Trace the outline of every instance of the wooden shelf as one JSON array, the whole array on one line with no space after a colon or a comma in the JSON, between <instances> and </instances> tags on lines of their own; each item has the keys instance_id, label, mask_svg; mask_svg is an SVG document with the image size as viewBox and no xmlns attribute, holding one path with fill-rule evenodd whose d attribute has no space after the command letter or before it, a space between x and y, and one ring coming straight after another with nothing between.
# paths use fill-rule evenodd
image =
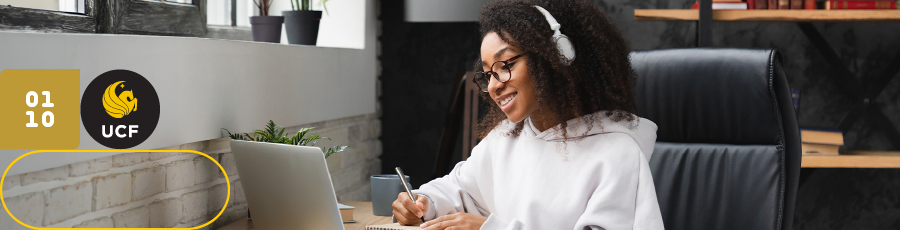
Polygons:
<instances>
[{"instance_id":1,"label":"wooden shelf","mask_svg":"<svg viewBox=\"0 0 900 230\"><path fill-rule=\"evenodd\" d=\"M801 162L801 168L900 168L900 155L843 155L825 156L803 155Z\"/></svg>"},{"instance_id":2,"label":"wooden shelf","mask_svg":"<svg viewBox=\"0 0 900 230\"><path fill-rule=\"evenodd\" d=\"M805 22L868 21L900 21L900 10L713 10L713 21L776 22ZM699 10L683 9L635 9L635 19L639 21L697 21L699 17Z\"/></svg>"}]
</instances>

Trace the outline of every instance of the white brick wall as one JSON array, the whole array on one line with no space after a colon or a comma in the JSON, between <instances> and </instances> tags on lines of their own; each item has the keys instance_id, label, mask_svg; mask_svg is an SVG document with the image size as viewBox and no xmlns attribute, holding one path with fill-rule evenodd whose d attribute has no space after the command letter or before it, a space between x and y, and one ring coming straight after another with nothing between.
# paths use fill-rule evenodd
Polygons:
<instances>
[{"instance_id":1,"label":"white brick wall","mask_svg":"<svg viewBox=\"0 0 900 230\"><path fill-rule=\"evenodd\" d=\"M43 182L58 180L64 180L69 177L68 172L69 166L63 166L46 170L29 173L25 173L21 175L22 181L22 185L28 185L36 183Z\"/></svg>"},{"instance_id":2,"label":"white brick wall","mask_svg":"<svg viewBox=\"0 0 900 230\"><path fill-rule=\"evenodd\" d=\"M95 211L128 203L131 201L132 195L132 175L129 173L122 173L113 175L94 178L92 182L95 189L93 210Z\"/></svg>"},{"instance_id":3,"label":"white brick wall","mask_svg":"<svg viewBox=\"0 0 900 230\"><path fill-rule=\"evenodd\" d=\"M113 163L113 167L123 167L132 165L144 162L150 160L150 153L145 152L143 153L127 153L113 156L112 159Z\"/></svg>"},{"instance_id":4,"label":"white brick wall","mask_svg":"<svg viewBox=\"0 0 900 230\"><path fill-rule=\"evenodd\" d=\"M183 215L182 222L187 222L199 219L203 217L207 214L208 208L208 196L207 190L201 190L182 195L180 198L182 202L183 210Z\"/></svg>"},{"instance_id":5,"label":"white brick wall","mask_svg":"<svg viewBox=\"0 0 900 230\"><path fill-rule=\"evenodd\" d=\"M219 162L222 166L226 172L229 177L236 176L238 173L234 160L233 155L232 153L225 153L221 155L221 159ZM221 176L221 173L217 173L217 175Z\"/></svg>"},{"instance_id":6,"label":"white brick wall","mask_svg":"<svg viewBox=\"0 0 900 230\"><path fill-rule=\"evenodd\" d=\"M151 228L170 228L175 226L181 221L183 214L183 209L181 200L178 198L172 198L154 202L149 205L150 225Z\"/></svg>"},{"instance_id":7,"label":"white brick wall","mask_svg":"<svg viewBox=\"0 0 900 230\"><path fill-rule=\"evenodd\" d=\"M222 209L225 204L228 190L227 191L228 186L225 184L218 184L208 189L208 205L207 209L209 213L217 213ZM229 205L234 202L230 202Z\"/></svg>"},{"instance_id":8,"label":"white brick wall","mask_svg":"<svg viewBox=\"0 0 900 230\"><path fill-rule=\"evenodd\" d=\"M183 153L175 152L152 152L149 157L150 157L149 161L155 161L166 158L180 155ZM169 148L162 148L165 150L173 150L175 149Z\"/></svg>"},{"instance_id":9,"label":"white brick wall","mask_svg":"<svg viewBox=\"0 0 900 230\"><path fill-rule=\"evenodd\" d=\"M175 152L158 153L139 152L121 154L40 171L7 176L3 183L3 194L10 210L17 218L36 227L64 228L159 227L191 228L206 223L222 210L228 192L226 182L218 166L207 158L193 153ZM290 127L286 130L295 132L302 127L318 127L314 132L333 139L320 141L316 146L351 145L346 151L330 156L327 161L339 201L370 200L368 176L380 173L380 125L375 114L370 114ZM247 213L247 204L239 174L235 165L228 138L223 138L163 148L169 150L193 150L203 152L222 164L231 181L231 198L224 213L212 224L202 229L215 229L245 217ZM27 229L14 221L6 213L0 213L0 230Z\"/></svg>"},{"instance_id":10,"label":"white brick wall","mask_svg":"<svg viewBox=\"0 0 900 230\"><path fill-rule=\"evenodd\" d=\"M132 172L133 182L133 191L132 200L140 200L164 192L166 187L166 173L164 165L155 164L149 168L136 170Z\"/></svg>"},{"instance_id":11,"label":"white brick wall","mask_svg":"<svg viewBox=\"0 0 900 230\"><path fill-rule=\"evenodd\" d=\"M104 158L97 159L89 161L71 164L69 169L69 173L71 177L87 175L90 174L105 171L112 167L112 157L106 157Z\"/></svg>"},{"instance_id":12,"label":"white brick wall","mask_svg":"<svg viewBox=\"0 0 900 230\"><path fill-rule=\"evenodd\" d=\"M219 178L219 176L223 175L219 170L218 166L208 158L199 155L193 159L194 171L194 180L193 184L199 184L209 182ZM214 154L209 155L215 159L218 155Z\"/></svg>"},{"instance_id":13,"label":"white brick wall","mask_svg":"<svg viewBox=\"0 0 900 230\"><path fill-rule=\"evenodd\" d=\"M186 188L193 185L195 180L193 174L195 173L194 168L194 164L192 159L188 160L182 160L173 162L166 164L165 168L166 178L166 191L170 192L181 189Z\"/></svg>"},{"instance_id":14,"label":"white brick wall","mask_svg":"<svg viewBox=\"0 0 900 230\"><path fill-rule=\"evenodd\" d=\"M92 184L88 181L84 181L76 184L52 189L44 192L46 206L44 210L44 214L43 225L45 226L58 223L64 220L70 219L78 215L84 214L91 211L92 204L91 204L93 192Z\"/></svg>"},{"instance_id":15,"label":"white brick wall","mask_svg":"<svg viewBox=\"0 0 900 230\"><path fill-rule=\"evenodd\" d=\"M108 217L101 217L101 218L85 221L77 225L73 226L73 228L113 228L114 226L112 218Z\"/></svg>"},{"instance_id":16,"label":"white brick wall","mask_svg":"<svg viewBox=\"0 0 900 230\"><path fill-rule=\"evenodd\" d=\"M21 176L12 175L12 176L7 177L3 178L3 191L14 188L21 185Z\"/></svg>"},{"instance_id":17,"label":"white brick wall","mask_svg":"<svg viewBox=\"0 0 900 230\"><path fill-rule=\"evenodd\" d=\"M113 222L115 228L145 228L149 227L150 219L149 209L145 206L140 207L136 208L122 212L116 213L112 215Z\"/></svg>"},{"instance_id":18,"label":"white brick wall","mask_svg":"<svg viewBox=\"0 0 900 230\"><path fill-rule=\"evenodd\" d=\"M242 185L241 181L237 179L237 181L232 182L232 204L241 204L246 203L246 199Z\"/></svg>"},{"instance_id":19,"label":"white brick wall","mask_svg":"<svg viewBox=\"0 0 900 230\"><path fill-rule=\"evenodd\" d=\"M44 211L44 198L43 194L39 192L36 192L5 199L7 206L12 214L15 215L18 220L26 224L33 226L42 226L42 219ZM10 217L5 223L0 224L1 229L9 229L15 226L21 226Z\"/></svg>"}]
</instances>

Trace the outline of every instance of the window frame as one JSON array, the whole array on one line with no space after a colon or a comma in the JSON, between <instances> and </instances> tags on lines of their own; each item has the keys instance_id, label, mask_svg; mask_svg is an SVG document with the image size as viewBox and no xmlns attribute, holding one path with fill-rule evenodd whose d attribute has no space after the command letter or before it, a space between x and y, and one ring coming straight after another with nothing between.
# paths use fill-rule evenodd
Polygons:
<instances>
[{"instance_id":1,"label":"window frame","mask_svg":"<svg viewBox=\"0 0 900 230\"><path fill-rule=\"evenodd\" d=\"M191 4L176 3L163 1L131 0L94 0L100 2L99 7L100 12L97 23L98 31L105 33L120 34L158 35L175 36L190 36L197 37L205 35L207 31L206 19L206 0L193 0Z\"/></svg>"},{"instance_id":2,"label":"window frame","mask_svg":"<svg viewBox=\"0 0 900 230\"><path fill-rule=\"evenodd\" d=\"M43 32L72 33L95 33L182 36L200 37L206 35L207 31L206 18L206 0L193 0L191 4L176 3L163 1L135 0L84 0L85 13L79 13L37 9L9 6L0 6L0 30L19 30Z\"/></svg>"},{"instance_id":3,"label":"window frame","mask_svg":"<svg viewBox=\"0 0 900 230\"><path fill-rule=\"evenodd\" d=\"M37 9L9 6L0 6L0 30L20 30L44 32L71 33L98 33L97 22L98 9L96 6L96 0L85 0L84 13L67 12L59 11Z\"/></svg>"}]
</instances>

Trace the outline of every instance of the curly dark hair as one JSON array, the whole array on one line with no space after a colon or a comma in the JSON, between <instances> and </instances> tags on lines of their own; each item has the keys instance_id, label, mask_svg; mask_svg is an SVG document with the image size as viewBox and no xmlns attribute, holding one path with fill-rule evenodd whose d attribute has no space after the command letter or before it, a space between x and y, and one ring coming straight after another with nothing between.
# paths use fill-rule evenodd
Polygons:
<instances>
[{"instance_id":1,"label":"curly dark hair","mask_svg":"<svg viewBox=\"0 0 900 230\"><path fill-rule=\"evenodd\" d=\"M614 121L635 120L636 107L632 92L636 79L629 58L629 48L623 37L602 11L585 0L497 0L484 5L479 17L482 39L490 32L496 32L502 40L526 54L528 62L528 71L534 84L539 108L537 112L550 124L560 124L558 131L568 140L570 139L566 132L567 120L603 110ZM534 6L544 7L562 25L561 30L571 41L576 52L576 58L569 66L564 65L560 59L561 55L552 39L553 32L544 16ZM491 105L485 117L478 125L479 136L483 138L502 121L506 119L505 115L487 93L481 92L481 98ZM507 134L518 136L525 124L521 122ZM589 125L600 121L595 118L582 120ZM476 71L481 69L481 60L477 60L475 66Z\"/></svg>"}]
</instances>

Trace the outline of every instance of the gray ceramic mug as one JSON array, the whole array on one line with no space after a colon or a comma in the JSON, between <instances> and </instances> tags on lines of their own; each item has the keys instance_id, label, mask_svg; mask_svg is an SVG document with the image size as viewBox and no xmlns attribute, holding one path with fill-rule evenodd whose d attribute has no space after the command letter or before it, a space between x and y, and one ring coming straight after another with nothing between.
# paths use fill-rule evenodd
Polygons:
<instances>
[{"instance_id":1,"label":"gray ceramic mug","mask_svg":"<svg viewBox=\"0 0 900 230\"><path fill-rule=\"evenodd\" d=\"M393 209L392 204L398 197L398 193L405 192L402 183L397 174L382 174L380 175L375 175L371 176L371 186L372 204L373 214L377 216L392 216ZM409 181L409 176L406 174L406 180Z\"/></svg>"}]
</instances>

